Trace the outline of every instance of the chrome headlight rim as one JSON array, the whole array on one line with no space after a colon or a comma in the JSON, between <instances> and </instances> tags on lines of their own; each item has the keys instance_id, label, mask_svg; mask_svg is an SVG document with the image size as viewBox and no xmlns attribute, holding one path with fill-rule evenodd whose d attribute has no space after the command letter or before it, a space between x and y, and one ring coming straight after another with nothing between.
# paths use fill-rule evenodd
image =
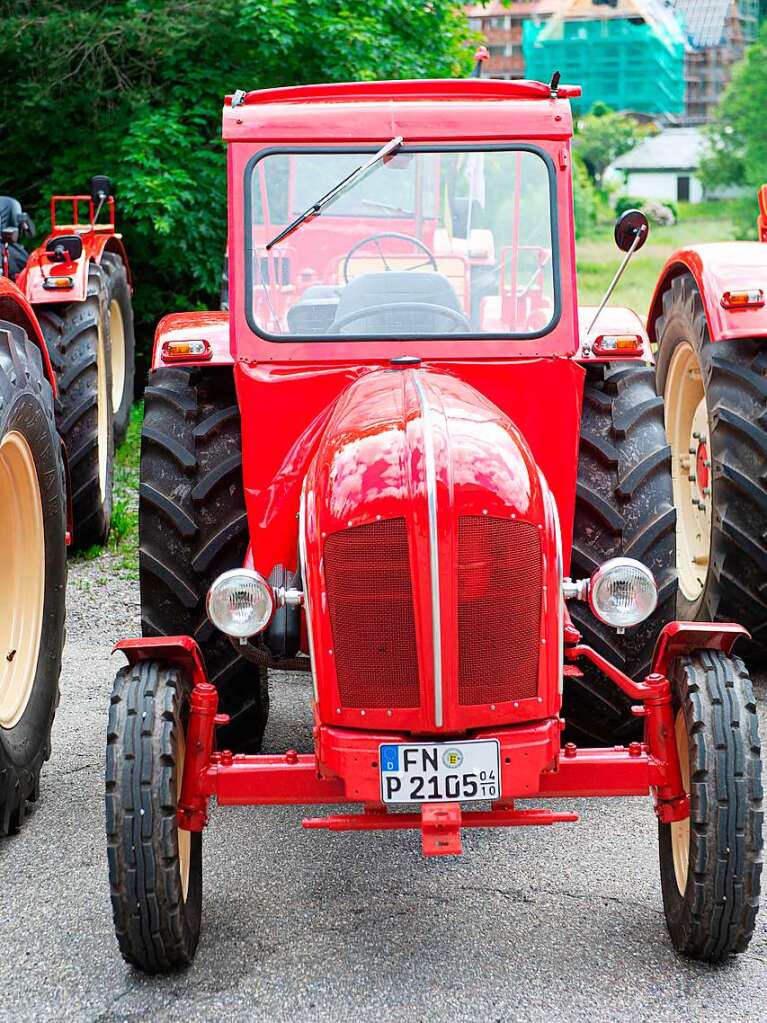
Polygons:
<instances>
[{"instance_id":1,"label":"chrome headlight rim","mask_svg":"<svg viewBox=\"0 0 767 1023\"><path fill-rule=\"evenodd\" d=\"M599 621L612 628L632 628L647 620L657 608L658 600L658 587L654 575L648 567L636 559L625 557L617 557L604 562L590 577L588 589L588 601L591 611ZM602 588L609 579L629 571L637 572L650 584L652 595L651 606L642 612L640 617L635 614L631 620L617 621L606 614L599 604L599 596Z\"/></svg>"},{"instance_id":2,"label":"chrome headlight rim","mask_svg":"<svg viewBox=\"0 0 767 1023\"><path fill-rule=\"evenodd\" d=\"M233 639L245 640L264 631L272 620L276 607L275 595L271 586L265 578L255 570L243 567L229 570L217 576L209 588L206 597L206 613L212 624L222 633ZM264 599L265 609L252 628L253 623L246 629L237 629L217 613L215 601L221 590L238 580L249 585L255 584L260 594Z\"/></svg>"}]
</instances>

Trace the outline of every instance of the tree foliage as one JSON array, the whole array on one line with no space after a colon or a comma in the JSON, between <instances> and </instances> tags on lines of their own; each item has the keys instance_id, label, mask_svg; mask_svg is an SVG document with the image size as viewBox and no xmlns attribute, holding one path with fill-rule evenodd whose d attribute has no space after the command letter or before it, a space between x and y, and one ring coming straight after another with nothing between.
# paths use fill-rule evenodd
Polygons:
<instances>
[{"instance_id":1,"label":"tree foliage","mask_svg":"<svg viewBox=\"0 0 767 1023\"><path fill-rule=\"evenodd\" d=\"M225 151L219 135L222 97L232 91L322 81L464 75L472 64L466 22L458 3L440 0L230 0L81 0L76 4L42 5L34 0L15 0L3 17L0 50L4 84L0 97L0 151L3 167L2 192L15 195L44 224L48 197L53 191L82 191L93 173L109 173L117 193L119 227L124 233L138 287L135 298L141 341L146 348L154 322L165 312L215 303L226 234Z\"/></svg>"},{"instance_id":2,"label":"tree foliage","mask_svg":"<svg viewBox=\"0 0 767 1023\"><path fill-rule=\"evenodd\" d=\"M613 110L602 103L597 103L579 124L575 143L576 151L586 166L597 187L601 189L604 171L614 160L634 147L639 139L640 135L637 125L632 119Z\"/></svg>"},{"instance_id":3,"label":"tree foliage","mask_svg":"<svg viewBox=\"0 0 767 1023\"><path fill-rule=\"evenodd\" d=\"M719 105L714 119L707 132L710 145L710 154L701 162L701 177L706 188L713 189L733 186L748 189L748 197L744 200L742 214L745 219L744 228L751 234L755 229L756 189L767 180L767 122L762 113L767 105L767 78L764 73L767 62L767 23L765 23L756 42L749 48L744 59L738 65Z\"/></svg>"}]
</instances>

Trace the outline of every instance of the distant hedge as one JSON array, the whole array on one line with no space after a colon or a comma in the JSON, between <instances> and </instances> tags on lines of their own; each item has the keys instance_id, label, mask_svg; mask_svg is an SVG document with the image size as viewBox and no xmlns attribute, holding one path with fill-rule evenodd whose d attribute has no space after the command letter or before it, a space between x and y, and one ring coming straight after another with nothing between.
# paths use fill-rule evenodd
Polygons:
<instances>
[{"instance_id":1,"label":"distant hedge","mask_svg":"<svg viewBox=\"0 0 767 1023\"><path fill-rule=\"evenodd\" d=\"M42 5L36 0L17 0L3 16L0 49L4 86L0 93L0 192L15 195L44 229L50 193L83 191L93 173L110 174L117 192L119 227L124 233L136 281L135 305L141 354L145 357L157 319L168 311L216 306L226 227L225 152L219 135L223 95L234 90L332 80L456 76L465 74L472 63L466 18L459 4L438 0L416 5L409 0L281 0L79 0L78 4Z\"/></svg>"}]
</instances>

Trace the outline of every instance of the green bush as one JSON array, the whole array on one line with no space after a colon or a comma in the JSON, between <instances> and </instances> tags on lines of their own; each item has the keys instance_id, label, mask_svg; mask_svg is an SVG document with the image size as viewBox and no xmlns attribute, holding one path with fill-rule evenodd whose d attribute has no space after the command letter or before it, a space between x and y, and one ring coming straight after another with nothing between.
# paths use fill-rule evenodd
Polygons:
<instances>
[{"instance_id":1,"label":"green bush","mask_svg":"<svg viewBox=\"0 0 767 1023\"><path fill-rule=\"evenodd\" d=\"M583 161L574 153L572 165L573 171L573 189L575 232L576 238L586 237L593 229L596 223L599 199L597 191Z\"/></svg>"},{"instance_id":2,"label":"green bush","mask_svg":"<svg viewBox=\"0 0 767 1023\"><path fill-rule=\"evenodd\" d=\"M620 216L629 209L637 209L641 210L645 200L640 198L629 196L620 196L615 205L615 212L616 218Z\"/></svg>"},{"instance_id":3,"label":"green bush","mask_svg":"<svg viewBox=\"0 0 767 1023\"><path fill-rule=\"evenodd\" d=\"M17 196L44 229L50 193L83 191L93 173L109 174L116 188L119 228L124 234L136 285L134 298L139 352L145 361L156 321L166 312L216 306L226 234L226 156L220 129L223 96L234 91L312 82L465 76L472 64L467 21L460 5L450 0L417 4L404 0L244 0L78 0L77 4L41 5L35 0L18 0L4 6L0 50L4 80L14 86L0 91L0 151L3 169L2 192Z\"/></svg>"}]
</instances>

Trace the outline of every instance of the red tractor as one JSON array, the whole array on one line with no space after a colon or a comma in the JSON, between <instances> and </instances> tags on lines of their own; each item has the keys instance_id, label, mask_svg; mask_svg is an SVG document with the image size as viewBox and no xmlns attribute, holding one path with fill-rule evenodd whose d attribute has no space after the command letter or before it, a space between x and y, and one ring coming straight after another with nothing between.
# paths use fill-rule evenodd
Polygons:
<instances>
[{"instance_id":1,"label":"red tractor","mask_svg":"<svg viewBox=\"0 0 767 1023\"><path fill-rule=\"evenodd\" d=\"M68 522L62 444L55 425L54 410L56 384L45 343L33 311L23 294L8 280L0 277L0 533L4 547L0 567L0 837L21 828L28 802L37 799L42 764L50 756L51 730L57 704L65 621L66 549Z\"/></svg>"},{"instance_id":2,"label":"red tractor","mask_svg":"<svg viewBox=\"0 0 767 1023\"><path fill-rule=\"evenodd\" d=\"M142 637L117 644L129 663L117 673L109 716L106 773L108 859L115 926L123 957L146 972L164 972L191 962L200 932L203 834L212 796L222 805L331 804L340 811L304 820L305 828L339 830L416 829L426 856L460 853L462 829L574 822L575 812L516 806L517 800L652 795L659 826L661 882L668 926L676 949L712 961L746 948L754 928L762 863L760 749L752 685L732 645L747 633L739 625L675 622L676 584L671 466L648 340L638 316L624 309L578 310L575 273L569 99L579 89L552 84L483 80L334 84L234 94L223 110L229 165L229 311L169 315L158 326L145 408L140 491ZM314 750L259 753L269 710L268 672L280 668L306 672ZM616 225L616 240L628 259L647 237L647 221L632 210Z\"/></svg>"},{"instance_id":3,"label":"red tractor","mask_svg":"<svg viewBox=\"0 0 767 1023\"><path fill-rule=\"evenodd\" d=\"M134 341L130 270L122 238L115 230L115 204L108 177L98 176L91 180L91 195L54 196L51 201L51 232L43 244L29 255L22 244L23 236L34 232L31 222L16 199L0 196L0 226L2 230L2 274L15 281L35 309L58 381L57 423L69 455L74 525L73 544L81 550L106 541L111 520L113 447L125 437L133 396L134 366Z\"/></svg>"},{"instance_id":4,"label":"red tractor","mask_svg":"<svg viewBox=\"0 0 767 1023\"><path fill-rule=\"evenodd\" d=\"M760 190L759 242L732 242L698 245L676 252L666 264L655 291L648 319L649 336L657 342L657 390L665 398L667 436L672 450L672 471L676 506L680 614L689 619L737 620L752 633L744 650L762 658L767 651L767 305L767 185Z\"/></svg>"}]
</instances>

